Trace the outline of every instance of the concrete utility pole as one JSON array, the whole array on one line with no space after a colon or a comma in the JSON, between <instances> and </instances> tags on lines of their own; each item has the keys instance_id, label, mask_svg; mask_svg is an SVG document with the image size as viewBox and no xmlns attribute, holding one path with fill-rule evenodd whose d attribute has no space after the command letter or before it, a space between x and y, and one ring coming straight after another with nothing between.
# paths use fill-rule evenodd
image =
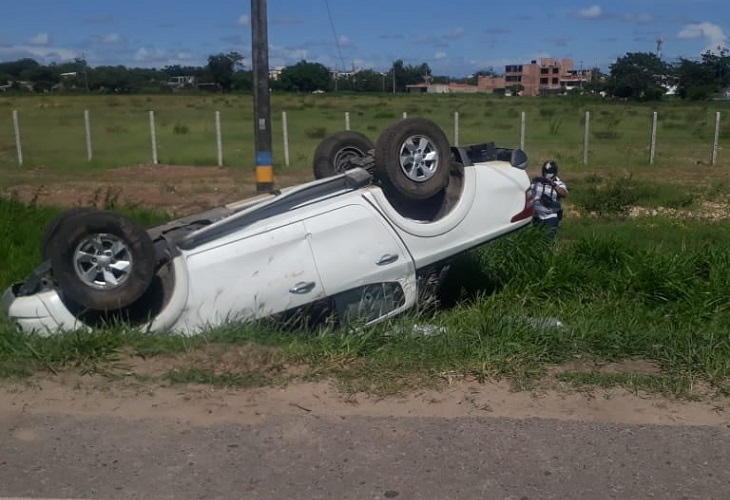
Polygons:
<instances>
[{"instance_id":1,"label":"concrete utility pole","mask_svg":"<svg viewBox=\"0 0 730 500\"><path fill-rule=\"evenodd\" d=\"M267 25L267 5L266 0L251 0L252 42L252 56L254 87L254 115L256 178L257 192L268 192L273 190L273 171L270 98L268 77L269 71Z\"/></svg>"}]
</instances>

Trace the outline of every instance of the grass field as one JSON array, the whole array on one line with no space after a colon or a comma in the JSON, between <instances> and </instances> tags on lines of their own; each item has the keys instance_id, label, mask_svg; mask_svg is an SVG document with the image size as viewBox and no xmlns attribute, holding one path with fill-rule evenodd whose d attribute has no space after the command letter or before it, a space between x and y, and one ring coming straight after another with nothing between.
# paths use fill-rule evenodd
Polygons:
<instances>
[{"instance_id":1,"label":"grass field","mask_svg":"<svg viewBox=\"0 0 730 500\"><path fill-rule=\"evenodd\" d=\"M428 117L439 123L454 142L454 112L459 113L459 144L493 141L505 147L520 146L521 113L525 113L525 149L535 162L552 157L571 169L629 169L649 165L652 113L658 112L655 166L694 167L710 163L717 112L724 113L719 132L720 147L730 141L730 103L721 101L691 104L675 102L646 105L565 97L543 98L502 98L480 95L302 95L273 95L272 100L272 144L275 167L282 173L308 171L315 146L325 135L345 128L345 113L349 113L351 128L376 139L380 130L403 115ZM149 111L155 111L159 163L182 165L217 165L215 112L220 111L225 166L254 168L252 97L235 95L169 96L86 96L0 97L0 173L9 180L14 172L42 166L50 172L71 174L95 169L152 163ZM12 116L13 109L18 111L24 161L22 169L18 164ZM88 163L85 138L84 111L89 109L94 160ZM586 111L590 111L589 164L583 165L584 131ZM282 112L287 114L290 167L284 165ZM718 166L730 166L730 155L721 150L718 155Z\"/></svg>"},{"instance_id":2,"label":"grass field","mask_svg":"<svg viewBox=\"0 0 730 500\"><path fill-rule=\"evenodd\" d=\"M191 339L170 335L149 335L117 326L89 333L73 332L49 339L17 333L7 322L0 324L0 377L22 377L33 373L66 370L114 375L118 362L132 356L169 358L192 352L205 353L205 363L182 363L163 377L171 382L198 382L238 386L264 385L300 378L335 377L348 387L388 393L461 378L484 380L506 376L521 388L545 382L570 387L620 386L684 397L728 395L730 376L730 189L726 169L730 162L723 150L717 167L697 162L708 157L716 110L726 112L723 103L689 105L669 103L661 105L657 164L649 167L646 138L653 108L649 106L561 100L483 99L478 96L406 96L402 97L274 96L274 117L288 111L293 172L308 178L310 154L323 134L344 128L344 111L349 110L352 128L375 137L379 129L406 113L434 118L452 135L453 111L461 113L461 144L489 138L508 146L518 145L520 111L527 113L527 151L535 158L556 157L571 191L567 214L555 247L545 246L532 228L459 257L445 286L442 309L434 313L414 313L362 333L332 332L291 332L270 324L231 325ZM100 169L148 161L147 109L156 109L161 162L215 164L213 113L219 109L224 118L226 156L234 166L246 167L252 154L250 100L239 96L135 97L0 99L0 113L18 108L27 137L36 123L36 164L45 166L37 182L47 182L52 169L67 177L94 175ZM39 261L38 241L44 227L61 209L4 198L0 198L0 289L25 276ZM13 159L12 125L1 122L0 174L7 186L19 170ZM100 157L90 165L84 161L83 111L89 107ZM590 165L582 166L582 116L591 109L593 129L604 141L592 140ZM234 348L254 349L257 363L232 367L216 355ZM148 225L165 219L168 215L143 208L116 207ZM723 124L721 141L730 139L729 127ZM275 156L281 161L281 143L275 139ZM31 170L31 145L25 146ZM626 369L600 370L608 364Z\"/></svg>"},{"instance_id":3,"label":"grass field","mask_svg":"<svg viewBox=\"0 0 730 500\"><path fill-rule=\"evenodd\" d=\"M627 218L614 215L609 217L576 216L566 221L555 248L544 244L532 229L492 243L458 259L444 289L442 309L435 313L414 313L363 332L293 332L271 324L230 325L191 339L174 335L150 335L117 325L90 333L74 332L50 338L18 333L9 325L0 326L0 377L20 377L40 371L76 370L82 373L118 373L114 367L129 356L166 357L199 351L205 354L164 374L171 382L198 382L238 386L265 385L303 378L336 377L348 388L390 393L464 378L482 380L506 377L520 387L535 387L550 372L552 383L571 386L620 386L686 398L728 393L730 384L730 221L679 220L671 218ZM0 260L9 264L0 277L2 287L23 276L36 262L39 227L54 214L49 208L30 207L7 200L0 202L1 230L6 237L0 247ZM223 354L243 345L256 355L256 364L223 362ZM602 372L597 366L641 360L629 370ZM160 214L136 213L137 218L151 224ZM304 367L293 375L288 366Z\"/></svg>"}]
</instances>

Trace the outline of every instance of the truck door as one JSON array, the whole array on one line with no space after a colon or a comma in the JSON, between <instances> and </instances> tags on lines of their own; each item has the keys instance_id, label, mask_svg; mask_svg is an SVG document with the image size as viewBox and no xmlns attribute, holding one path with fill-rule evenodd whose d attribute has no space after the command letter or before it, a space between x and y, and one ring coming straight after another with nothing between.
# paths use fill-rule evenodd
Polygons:
<instances>
[{"instance_id":1,"label":"truck door","mask_svg":"<svg viewBox=\"0 0 730 500\"><path fill-rule=\"evenodd\" d=\"M251 236L241 240L235 240L210 248L203 248L187 257L188 269L196 284L190 293L188 313L198 315L198 319L206 319L213 325L222 321L263 317L312 302L325 296L316 268L303 223L296 222Z\"/></svg>"},{"instance_id":2,"label":"truck door","mask_svg":"<svg viewBox=\"0 0 730 500\"><path fill-rule=\"evenodd\" d=\"M401 240L380 214L368 205L351 204L304 220L320 279L326 295L334 297L339 312L348 315L356 315L369 322L373 320L399 312L413 305L416 297L415 268L411 255Z\"/></svg>"}]
</instances>

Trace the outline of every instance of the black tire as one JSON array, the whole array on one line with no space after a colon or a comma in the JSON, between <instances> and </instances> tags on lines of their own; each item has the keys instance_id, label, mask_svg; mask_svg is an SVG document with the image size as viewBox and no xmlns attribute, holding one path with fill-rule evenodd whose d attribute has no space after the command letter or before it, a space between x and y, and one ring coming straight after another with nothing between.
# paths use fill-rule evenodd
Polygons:
<instances>
[{"instance_id":1,"label":"black tire","mask_svg":"<svg viewBox=\"0 0 730 500\"><path fill-rule=\"evenodd\" d=\"M70 216L60 223L53 239L57 242L48 248L54 278L66 296L84 307L97 311L112 311L128 306L134 302L147 290L154 276L156 261L154 245L147 231L135 221L121 215L107 211L89 210Z\"/></svg>"},{"instance_id":2,"label":"black tire","mask_svg":"<svg viewBox=\"0 0 730 500\"><path fill-rule=\"evenodd\" d=\"M315 150L313 162L313 171L316 179L320 179L342 173L351 168L349 160L356 158L364 158L374 149L374 145L371 139L361 133L352 131L342 131L333 134L322 140Z\"/></svg>"},{"instance_id":3,"label":"black tire","mask_svg":"<svg viewBox=\"0 0 730 500\"><path fill-rule=\"evenodd\" d=\"M60 225L65 221L78 214L96 210L91 207L74 207L63 212L50 222L46 227L40 241L40 253L43 261L47 260L50 256L49 249L56 244L57 240L55 237Z\"/></svg>"},{"instance_id":4,"label":"black tire","mask_svg":"<svg viewBox=\"0 0 730 500\"><path fill-rule=\"evenodd\" d=\"M425 118L406 118L389 126L378 138L375 148L375 164L376 174L387 194L411 200L423 200L434 196L441 192L448 183L451 167L452 159L449 141L445 134L437 124Z\"/></svg>"}]
</instances>

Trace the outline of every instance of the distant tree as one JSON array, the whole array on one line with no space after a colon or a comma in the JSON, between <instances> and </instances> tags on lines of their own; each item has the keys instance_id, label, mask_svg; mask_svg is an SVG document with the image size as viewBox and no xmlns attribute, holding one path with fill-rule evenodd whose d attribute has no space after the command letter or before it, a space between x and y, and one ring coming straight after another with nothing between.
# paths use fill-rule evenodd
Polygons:
<instances>
[{"instance_id":1,"label":"distant tree","mask_svg":"<svg viewBox=\"0 0 730 500\"><path fill-rule=\"evenodd\" d=\"M591 69L591 77L588 81L583 84L582 88L582 92L591 93L597 94L607 89L607 76L602 72L600 68L596 67Z\"/></svg>"},{"instance_id":2,"label":"distant tree","mask_svg":"<svg viewBox=\"0 0 730 500\"><path fill-rule=\"evenodd\" d=\"M512 95L519 95L523 90L524 92L525 88L522 84L516 84L508 87L507 86L507 90L510 90L512 93Z\"/></svg>"},{"instance_id":3,"label":"distant tree","mask_svg":"<svg viewBox=\"0 0 730 500\"><path fill-rule=\"evenodd\" d=\"M237 70L242 69L243 65L243 56L237 52L230 52L226 54L221 53L208 56L207 72L207 76L211 78L213 82L220 86L222 89L227 91L232 90L235 79L235 74Z\"/></svg>"},{"instance_id":4,"label":"distant tree","mask_svg":"<svg viewBox=\"0 0 730 500\"><path fill-rule=\"evenodd\" d=\"M37 67L26 69L21 75L21 80L33 82L33 89L38 92L50 91L59 81L60 77L60 73L54 70L55 68L48 66L37 66Z\"/></svg>"},{"instance_id":5,"label":"distant tree","mask_svg":"<svg viewBox=\"0 0 730 500\"><path fill-rule=\"evenodd\" d=\"M431 76L431 71L429 66L425 63L418 65L405 65L402 60L397 60L392 64L392 69L395 73L396 91L405 91L408 85L414 85L424 83L424 76Z\"/></svg>"},{"instance_id":6,"label":"distant tree","mask_svg":"<svg viewBox=\"0 0 730 500\"><path fill-rule=\"evenodd\" d=\"M0 63L0 75L3 75L4 80L17 80L22 79L23 74L40 67L40 64L34 60L29 58L23 58L15 61Z\"/></svg>"},{"instance_id":7,"label":"distant tree","mask_svg":"<svg viewBox=\"0 0 730 500\"><path fill-rule=\"evenodd\" d=\"M665 92L665 87L670 83L671 73L669 66L653 53L628 53L610 66L610 76L607 87L614 96L639 100L658 100Z\"/></svg>"},{"instance_id":8,"label":"distant tree","mask_svg":"<svg viewBox=\"0 0 730 500\"><path fill-rule=\"evenodd\" d=\"M730 55L727 48L718 47L717 52L709 51L703 53L700 61L680 58L674 66L679 97L695 100L704 100L727 88L730 84Z\"/></svg>"},{"instance_id":9,"label":"distant tree","mask_svg":"<svg viewBox=\"0 0 730 500\"><path fill-rule=\"evenodd\" d=\"M491 66L490 66L486 68L475 72L474 75L476 77L482 76L485 77L495 77L500 75L494 70L495 69Z\"/></svg>"},{"instance_id":10,"label":"distant tree","mask_svg":"<svg viewBox=\"0 0 730 500\"><path fill-rule=\"evenodd\" d=\"M709 50L702 54L702 64L707 67L713 76L716 85L718 89L724 89L730 86L730 51L724 47L717 47L717 53Z\"/></svg>"},{"instance_id":11,"label":"distant tree","mask_svg":"<svg viewBox=\"0 0 730 500\"><path fill-rule=\"evenodd\" d=\"M128 91L132 88L130 75L130 71L124 66L119 65L117 66L101 66L95 67L93 71L89 75L91 88L97 90L104 92L119 92Z\"/></svg>"},{"instance_id":12,"label":"distant tree","mask_svg":"<svg viewBox=\"0 0 730 500\"><path fill-rule=\"evenodd\" d=\"M203 76L204 68L200 67L193 66L167 65L161 70L167 77L184 76L194 76L198 77Z\"/></svg>"},{"instance_id":13,"label":"distant tree","mask_svg":"<svg viewBox=\"0 0 730 500\"><path fill-rule=\"evenodd\" d=\"M367 69L356 72L350 79L351 85L351 90L359 92L383 92L387 83L384 75L371 69Z\"/></svg>"},{"instance_id":14,"label":"distant tree","mask_svg":"<svg viewBox=\"0 0 730 500\"><path fill-rule=\"evenodd\" d=\"M253 88L253 72L249 70L244 70L242 69L235 72L234 77L234 89L246 92L250 92Z\"/></svg>"},{"instance_id":15,"label":"distant tree","mask_svg":"<svg viewBox=\"0 0 730 500\"><path fill-rule=\"evenodd\" d=\"M693 100L704 100L718 90L713 73L709 67L701 62L680 58L675 65L675 73L677 77L677 94L682 98Z\"/></svg>"},{"instance_id":16,"label":"distant tree","mask_svg":"<svg viewBox=\"0 0 730 500\"><path fill-rule=\"evenodd\" d=\"M292 66L287 66L281 72L279 80L282 89L289 91L304 92L311 92L315 90L322 90L330 88L330 72L325 66L319 63L311 63L303 60Z\"/></svg>"}]
</instances>

